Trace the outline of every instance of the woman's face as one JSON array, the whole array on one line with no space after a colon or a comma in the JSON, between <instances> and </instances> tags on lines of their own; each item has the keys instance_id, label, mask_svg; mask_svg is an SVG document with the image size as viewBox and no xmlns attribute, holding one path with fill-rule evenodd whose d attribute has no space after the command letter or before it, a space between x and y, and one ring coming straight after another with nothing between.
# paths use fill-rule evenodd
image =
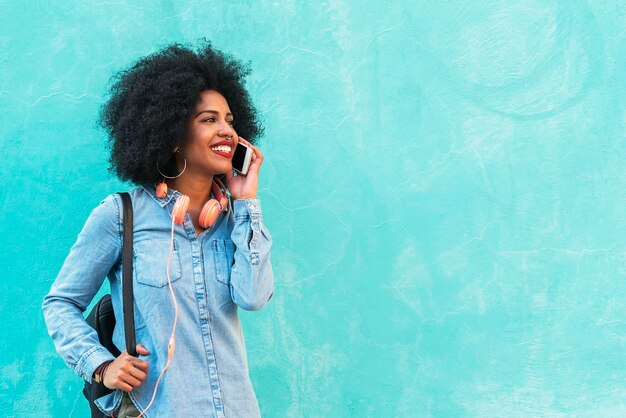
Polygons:
<instances>
[{"instance_id":1,"label":"woman's face","mask_svg":"<svg viewBox=\"0 0 626 418\"><path fill-rule=\"evenodd\" d=\"M219 92L212 90L206 90L201 92L198 104L188 120L187 127L187 137L180 150L187 162L187 169L192 173L196 173L203 176L208 176L227 173L232 170L231 159L239 139L233 127L233 116L226 100Z\"/></svg>"}]
</instances>

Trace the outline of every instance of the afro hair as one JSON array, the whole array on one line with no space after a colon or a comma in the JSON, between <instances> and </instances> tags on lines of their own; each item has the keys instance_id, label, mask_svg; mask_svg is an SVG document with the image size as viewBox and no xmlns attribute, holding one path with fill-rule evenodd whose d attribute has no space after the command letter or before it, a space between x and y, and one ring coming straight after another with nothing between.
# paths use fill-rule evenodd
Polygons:
<instances>
[{"instance_id":1,"label":"afro hair","mask_svg":"<svg viewBox=\"0 0 626 418\"><path fill-rule=\"evenodd\" d=\"M157 161L162 168L175 167L172 152L173 148L184 144L188 119L200 99L200 93L205 90L215 90L224 96L235 118L234 127L238 134L254 144L263 130L248 92L244 87L245 79L250 73L249 66L212 47L211 42L205 39L195 52L188 47L177 43L170 45L159 51L140 59L128 69L121 71L115 76L110 89L110 97L101 109L99 123L108 133L110 146L109 171L114 172L122 181L130 181L138 185L151 185L162 179L157 168Z\"/></svg>"}]
</instances>

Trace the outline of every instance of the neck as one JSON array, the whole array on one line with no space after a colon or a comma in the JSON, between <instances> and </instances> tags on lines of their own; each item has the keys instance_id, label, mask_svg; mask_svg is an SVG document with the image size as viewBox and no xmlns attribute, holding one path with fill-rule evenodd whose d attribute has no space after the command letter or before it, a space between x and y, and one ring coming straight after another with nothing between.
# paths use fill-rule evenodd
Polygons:
<instances>
[{"instance_id":1,"label":"neck","mask_svg":"<svg viewBox=\"0 0 626 418\"><path fill-rule=\"evenodd\" d=\"M200 177L188 176L183 175L175 179L170 179L166 181L169 187L176 190L190 198L190 203L189 207L190 211L201 208L209 199L211 195L211 187L213 180L213 176L206 177L204 176Z\"/></svg>"}]
</instances>

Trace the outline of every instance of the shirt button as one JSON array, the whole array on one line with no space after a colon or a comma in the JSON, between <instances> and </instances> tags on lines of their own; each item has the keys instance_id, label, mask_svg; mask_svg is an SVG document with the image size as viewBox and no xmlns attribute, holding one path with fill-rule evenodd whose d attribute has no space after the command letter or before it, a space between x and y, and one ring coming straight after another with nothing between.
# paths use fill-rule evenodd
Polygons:
<instances>
[{"instance_id":1,"label":"shirt button","mask_svg":"<svg viewBox=\"0 0 626 418\"><path fill-rule=\"evenodd\" d=\"M253 204L251 204L250 207L250 209L255 209L255 205Z\"/></svg>"}]
</instances>

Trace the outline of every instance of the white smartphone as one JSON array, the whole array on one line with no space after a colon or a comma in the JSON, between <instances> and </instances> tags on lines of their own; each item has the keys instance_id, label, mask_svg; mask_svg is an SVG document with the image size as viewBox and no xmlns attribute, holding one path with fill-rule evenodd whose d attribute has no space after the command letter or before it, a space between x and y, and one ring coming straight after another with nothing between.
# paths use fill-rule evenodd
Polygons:
<instances>
[{"instance_id":1,"label":"white smartphone","mask_svg":"<svg viewBox=\"0 0 626 418\"><path fill-rule=\"evenodd\" d=\"M232 167L239 173L243 175L247 174L251 160L252 154L253 153L252 149L240 142L238 144L233 155L232 160Z\"/></svg>"}]
</instances>

